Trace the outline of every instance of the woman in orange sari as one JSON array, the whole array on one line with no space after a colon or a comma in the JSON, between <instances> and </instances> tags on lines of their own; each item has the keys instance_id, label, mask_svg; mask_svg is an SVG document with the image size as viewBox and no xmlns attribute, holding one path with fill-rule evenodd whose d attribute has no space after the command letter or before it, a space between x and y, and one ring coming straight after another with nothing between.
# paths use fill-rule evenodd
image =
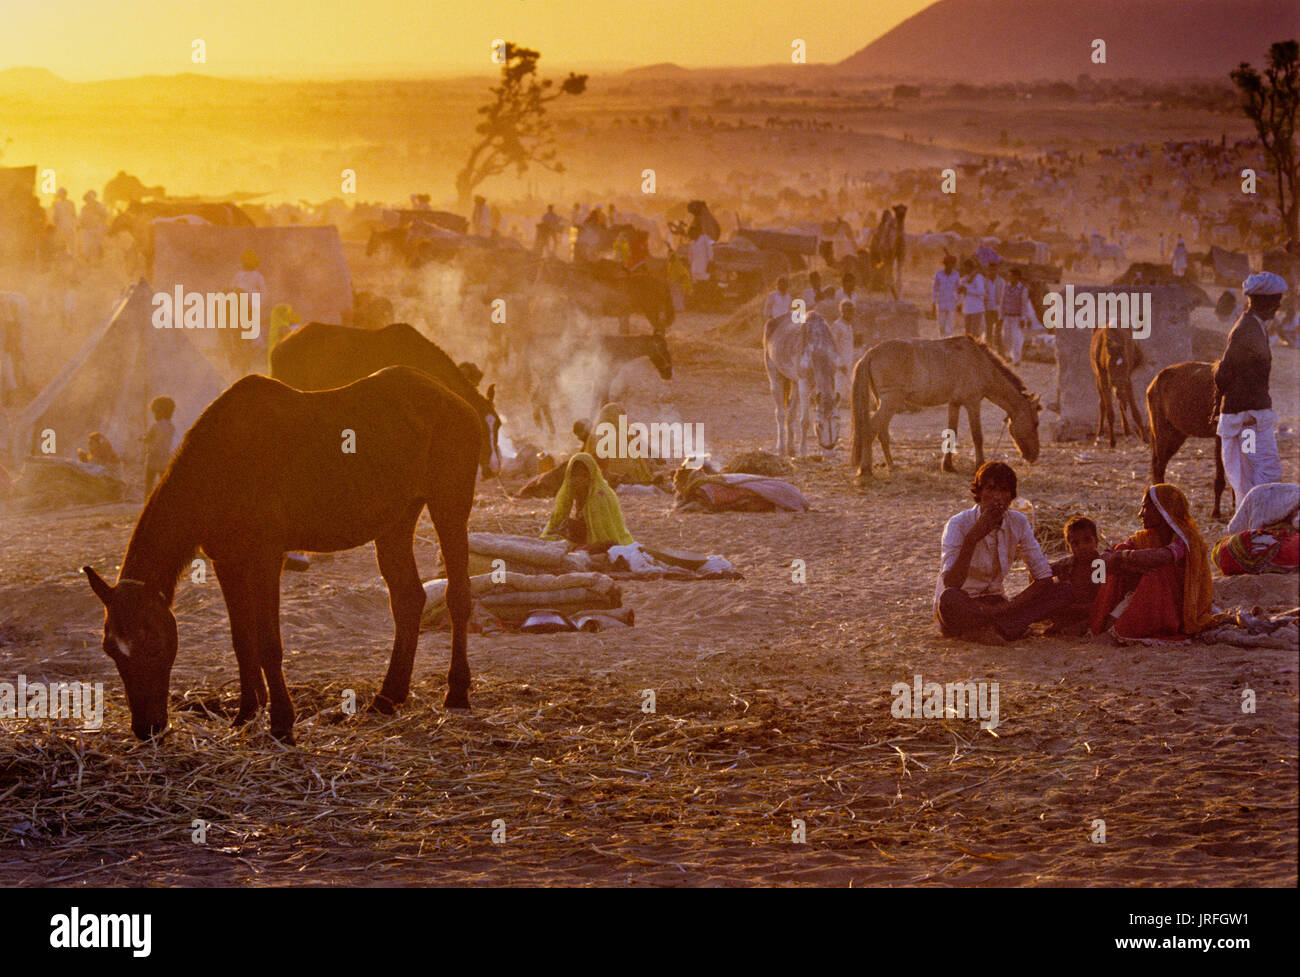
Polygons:
<instances>
[{"instance_id":1,"label":"woman in orange sari","mask_svg":"<svg viewBox=\"0 0 1300 977\"><path fill-rule=\"evenodd\" d=\"M1105 554L1106 576L1092 609L1090 628L1094 635L1110 630L1120 639L1184 642L1210 624L1213 592L1208 549L1191 514L1186 497L1175 485L1163 483L1151 486L1145 494L1140 513L1144 528Z\"/></svg>"}]
</instances>

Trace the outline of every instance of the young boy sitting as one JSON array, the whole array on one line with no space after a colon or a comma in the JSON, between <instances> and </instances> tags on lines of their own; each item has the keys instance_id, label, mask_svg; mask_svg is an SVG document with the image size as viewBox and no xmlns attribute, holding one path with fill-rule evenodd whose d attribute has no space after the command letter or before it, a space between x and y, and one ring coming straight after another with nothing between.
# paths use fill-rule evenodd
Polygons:
<instances>
[{"instance_id":1,"label":"young boy sitting","mask_svg":"<svg viewBox=\"0 0 1300 977\"><path fill-rule=\"evenodd\" d=\"M1081 637L1086 631L1092 606L1101 584L1095 578L1094 561L1099 559L1096 523L1084 516L1076 514L1065 523L1063 534L1072 554L1050 564L1053 574L1059 580L1070 584L1074 597L1071 605L1054 615L1047 633Z\"/></svg>"}]
</instances>

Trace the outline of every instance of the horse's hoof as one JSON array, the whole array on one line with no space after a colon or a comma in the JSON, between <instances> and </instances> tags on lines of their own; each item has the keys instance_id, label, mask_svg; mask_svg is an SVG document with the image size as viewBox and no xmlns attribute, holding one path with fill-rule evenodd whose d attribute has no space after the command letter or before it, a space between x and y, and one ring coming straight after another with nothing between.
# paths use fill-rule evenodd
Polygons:
<instances>
[{"instance_id":1,"label":"horse's hoof","mask_svg":"<svg viewBox=\"0 0 1300 977\"><path fill-rule=\"evenodd\" d=\"M453 694L450 690L445 697L443 705L445 709L467 712L471 710L468 693Z\"/></svg>"},{"instance_id":2,"label":"horse's hoof","mask_svg":"<svg viewBox=\"0 0 1300 977\"><path fill-rule=\"evenodd\" d=\"M393 715L396 711L399 704L381 693L376 695L367 708L367 712L372 713L378 713L386 715Z\"/></svg>"},{"instance_id":3,"label":"horse's hoof","mask_svg":"<svg viewBox=\"0 0 1300 977\"><path fill-rule=\"evenodd\" d=\"M231 723L232 728L239 728L247 724L255 716L255 712L244 713L240 711Z\"/></svg>"},{"instance_id":4,"label":"horse's hoof","mask_svg":"<svg viewBox=\"0 0 1300 977\"><path fill-rule=\"evenodd\" d=\"M295 739L293 733L292 728L281 730L277 730L273 728L271 732L273 737L278 741L287 746L295 745Z\"/></svg>"}]
</instances>

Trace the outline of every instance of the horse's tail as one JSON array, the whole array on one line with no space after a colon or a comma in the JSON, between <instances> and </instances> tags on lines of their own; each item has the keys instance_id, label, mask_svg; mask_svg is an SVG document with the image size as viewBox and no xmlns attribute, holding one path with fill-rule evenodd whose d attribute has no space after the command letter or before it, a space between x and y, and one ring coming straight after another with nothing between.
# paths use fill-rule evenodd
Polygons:
<instances>
[{"instance_id":1,"label":"horse's tail","mask_svg":"<svg viewBox=\"0 0 1300 977\"><path fill-rule=\"evenodd\" d=\"M1167 426L1168 422L1164 417L1163 403L1165 399L1161 374L1157 374L1146 390L1147 419L1150 436L1152 483L1158 483L1164 481L1164 466L1161 462L1161 444L1159 433L1161 427Z\"/></svg>"}]
</instances>

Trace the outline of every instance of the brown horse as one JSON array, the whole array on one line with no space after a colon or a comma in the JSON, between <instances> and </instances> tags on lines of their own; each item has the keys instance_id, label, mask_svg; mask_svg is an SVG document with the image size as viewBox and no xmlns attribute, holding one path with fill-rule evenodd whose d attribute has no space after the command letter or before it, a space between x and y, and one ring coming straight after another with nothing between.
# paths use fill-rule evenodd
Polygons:
<instances>
[{"instance_id":1,"label":"brown horse","mask_svg":"<svg viewBox=\"0 0 1300 977\"><path fill-rule=\"evenodd\" d=\"M463 400L417 370L396 366L334 391L302 393L261 375L245 376L216 399L196 421L138 519L116 585L109 585L90 567L82 568L106 609L103 648L120 670L131 712L133 733L144 740L166 727L170 676L177 650L177 626L171 610L177 579L200 547L211 560L225 598L240 678L240 707L234 725L246 723L269 698L272 734L291 743L294 711L284 679L279 621L279 580L285 551L334 552L375 541L379 568L388 586L396 631L391 662L371 709L390 713L408 694L425 596L413 552L413 535L421 510L427 508L438 535L447 575L452 646L445 706L468 708L467 624L470 611L467 525L473 501L481 436L479 420Z\"/></svg>"},{"instance_id":2,"label":"brown horse","mask_svg":"<svg viewBox=\"0 0 1300 977\"><path fill-rule=\"evenodd\" d=\"M856 465L859 483L872 478L872 440L879 439L888 469L894 470L887 427L895 413L948 403L948 428L955 439L961 407L966 407L977 467L984 462L980 403L986 398L1007 412L1011 434L1023 458L1032 464L1039 456L1038 414L1041 409L1038 396L1028 392L1023 380L983 342L967 335L938 340L890 340L873 346L856 364L852 388L853 436L850 463ZM953 473L955 453L944 439L942 470Z\"/></svg>"},{"instance_id":3,"label":"brown horse","mask_svg":"<svg viewBox=\"0 0 1300 977\"><path fill-rule=\"evenodd\" d=\"M1123 329L1100 328L1095 330L1090 342L1090 360L1096 382L1098 397L1098 423L1096 439L1101 439L1104 428L1109 430L1109 446L1114 449L1116 443L1114 430L1115 410L1111 396L1112 390L1118 403L1124 436L1129 435L1129 414L1133 417L1134 427L1145 444L1148 440L1148 434L1137 405L1132 387L1132 373L1143 364L1143 355L1131 332Z\"/></svg>"},{"instance_id":4,"label":"brown horse","mask_svg":"<svg viewBox=\"0 0 1300 977\"><path fill-rule=\"evenodd\" d=\"M1145 392L1150 425L1150 441L1152 452L1151 471L1153 484L1164 483L1167 465L1188 437L1213 438L1215 442L1215 465L1213 518L1221 519L1221 497L1226 486L1221 443L1212 417L1215 401L1215 387L1213 381L1213 363L1190 361L1164 367L1153 379Z\"/></svg>"},{"instance_id":5,"label":"brown horse","mask_svg":"<svg viewBox=\"0 0 1300 977\"><path fill-rule=\"evenodd\" d=\"M489 385L486 396L481 395L453 359L408 323L395 323L380 329L366 330L312 321L301 327L279 343L272 351L270 359L272 377L298 390L311 391L341 387L390 366L407 366L423 372L469 403L480 419L483 433L481 467L486 479L500 470L501 460L498 443L501 420L494 407L495 385Z\"/></svg>"}]
</instances>

